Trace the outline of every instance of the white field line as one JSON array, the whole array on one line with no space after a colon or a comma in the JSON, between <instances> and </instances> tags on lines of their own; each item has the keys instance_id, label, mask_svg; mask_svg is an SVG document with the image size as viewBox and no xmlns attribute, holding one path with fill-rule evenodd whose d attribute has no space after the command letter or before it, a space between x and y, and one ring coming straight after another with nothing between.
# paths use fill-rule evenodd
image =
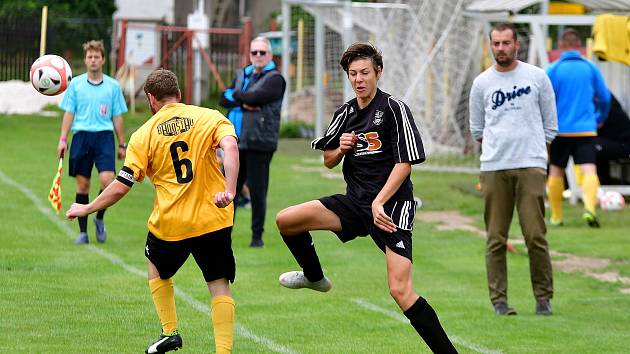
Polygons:
<instances>
[{"instance_id":1,"label":"white field line","mask_svg":"<svg viewBox=\"0 0 630 354\"><path fill-rule=\"evenodd\" d=\"M6 184L20 191L25 196L32 201L38 210L52 222L67 236L72 239L75 233L70 227L68 223L57 217L52 211L50 206L42 202L31 190L15 181L0 171L0 180ZM236 323L235 328L236 334L264 346L275 353L293 354L297 352L273 341L269 339L256 334L243 325ZM125 262L118 256L92 244L89 244L82 247L108 260L113 264L119 266L130 273L146 278L147 275L146 270L141 270ZM210 309L208 305L195 299L191 296L179 288L175 287L175 295L196 310L209 316L210 314Z\"/></svg>"},{"instance_id":2,"label":"white field line","mask_svg":"<svg viewBox=\"0 0 630 354\"><path fill-rule=\"evenodd\" d=\"M358 298L356 299L350 300L357 305L365 309L382 314L393 319L398 321L402 323L409 324L409 320L403 315L397 312L386 309L371 303L364 299ZM450 335L449 338L451 341L475 352L485 354L502 354L502 352L486 348L482 346L475 343L472 343L458 336Z\"/></svg>"}]
</instances>

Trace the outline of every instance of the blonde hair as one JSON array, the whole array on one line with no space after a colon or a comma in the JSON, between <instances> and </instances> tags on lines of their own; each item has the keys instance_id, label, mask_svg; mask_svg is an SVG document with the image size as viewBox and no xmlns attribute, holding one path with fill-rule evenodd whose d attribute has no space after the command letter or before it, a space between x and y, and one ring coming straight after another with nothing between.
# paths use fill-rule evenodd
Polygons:
<instances>
[{"instance_id":1,"label":"blonde hair","mask_svg":"<svg viewBox=\"0 0 630 354\"><path fill-rule=\"evenodd\" d=\"M83 44L84 55L85 53L86 55L88 51L99 51L104 59L105 57L105 49L104 42L101 40L91 40Z\"/></svg>"}]
</instances>

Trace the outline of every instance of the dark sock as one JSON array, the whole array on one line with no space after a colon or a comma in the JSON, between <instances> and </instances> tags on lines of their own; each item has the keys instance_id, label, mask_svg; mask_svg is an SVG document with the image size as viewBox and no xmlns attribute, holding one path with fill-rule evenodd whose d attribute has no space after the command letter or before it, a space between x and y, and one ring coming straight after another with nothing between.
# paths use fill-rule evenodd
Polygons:
<instances>
[{"instance_id":1,"label":"dark sock","mask_svg":"<svg viewBox=\"0 0 630 354\"><path fill-rule=\"evenodd\" d=\"M75 202L81 204L88 204L89 202L89 196L88 194L84 194L76 193ZM81 232L87 233L87 216L83 217L78 217L78 220L80 231Z\"/></svg>"},{"instance_id":2,"label":"dark sock","mask_svg":"<svg viewBox=\"0 0 630 354\"><path fill-rule=\"evenodd\" d=\"M441 325L437 316L434 310L423 297L419 297L417 301L408 309L403 314L409 319L411 324L419 334L432 351L434 353L458 353L449 339Z\"/></svg>"},{"instance_id":3,"label":"dark sock","mask_svg":"<svg viewBox=\"0 0 630 354\"><path fill-rule=\"evenodd\" d=\"M297 235L287 236L282 235L283 240L286 244L296 260L303 270L305 276L309 281L314 282L321 280L324 276L311 236L309 232L305 232Z\"/></svg>"},{"instance_id":4,"label":"dark sock","mask_svg":"<svg viewBox=\"0 0 630 354\"><path fill-rule=\"evenodd\" d=\"M102 220L104 216L106 209L105 207L104 209L98 210L96 216L97 219ZM102 188L99 192L99 196L103 191Z\"/></svg>"}]
</instances>

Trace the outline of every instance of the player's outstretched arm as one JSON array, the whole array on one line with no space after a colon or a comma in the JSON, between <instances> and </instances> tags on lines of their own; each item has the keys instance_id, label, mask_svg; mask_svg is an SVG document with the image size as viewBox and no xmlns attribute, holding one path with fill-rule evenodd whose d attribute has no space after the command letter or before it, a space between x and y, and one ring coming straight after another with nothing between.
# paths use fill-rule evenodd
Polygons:
<instances>
[{"instance_id":1,"label":"player's outstretched arm","mask_svg":"<svg viewBox=\"0 0 630 354\"><path fill-rule=\"evenodd\" d=\"M219 192L215 197L214 201L217 206L221 208L227 207L232 201L236 193L236 188L239 166L239 156L237 143L235 136L226 136L221 139L219 146L224 150L224 161L223 161L225 173L226 185L226 190L223 192Z\"/></svg>"},{"instance_id":2,"label":"player's outstretched arm","mask_svg":"<svg viewBox=\"0 0 630 354\"><path fill-rule=\"evenodd\" d=\"M397 163L392 170L385 184L372 203L372 211L374 223L378 228L388 232L396 232L396 225L391 218L385 213L383 205L396 193L409 174L411 173L411 164L404 162L402 163Z\"/></svg>"},{"instance_id":3,"label":"player's outstretched arm","mask_svg":"<svg viewBox=\"0 0 630 354\"><path fill-rule=\"evenodd\" d=\"M73 203L66 213L66 217L71 220L77 217L85 216L96 211L106 208L114 204L124 197L129 191L130 187L116 180L114 180L95 200L88 204L81 204Z\"/></svg>"}]
</instances>

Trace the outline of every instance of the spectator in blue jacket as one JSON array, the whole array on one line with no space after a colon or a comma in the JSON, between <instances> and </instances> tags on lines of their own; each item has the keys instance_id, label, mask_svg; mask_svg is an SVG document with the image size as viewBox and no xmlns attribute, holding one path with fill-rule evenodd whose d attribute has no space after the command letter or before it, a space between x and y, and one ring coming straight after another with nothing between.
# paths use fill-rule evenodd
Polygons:
<instances>
[{"instance_id":1,"label":"spectator in blue jacket","mask_svg":"<svg viewBox=\"0 0 630 354\"><path fill-rule=\"evenodd\" d=\"M250 45L250 59L252 63L238 72L232 84L223 94L220 100L220 105L229 109L228 117L235 127L238 139L240 166L236 192L242 191L242 187L246 182L250 192L252 216L252 239L249 247L261 247L265 244L262 240L266 210L266 199L269 182L269 168L273 154L277 148L279 132L281 107L286 85L285 81L272 60L273 56L269 40L264 37L258 37L253 39Z\"/></svg>"},{"instance_id":2,"label":"spectator in blue jacket","mask_svg":"<svg viewBox=\"0 0 630 354\"><path fill-rule=\"evenodd\" d=\"M551 210L550 224L554 226L562 226L562 192L564 188L563 172L567 165L569 156L573 156L574 163L579 166L583 175L582 186L584 206L583 219L592 227L600 227L596 214L597 194L600 185L596 168L596 145L597 129L607 117L611 102L610 93L597 66L580 54L581 41L578 32L572 29L568 29L562 33L559 42L559 48L564 51L559 60L550 66L547 71L555 91L558 117L558 134L551 144L550 151L550 166L548 182L549 198Z\"/></svg>"}]
</instances>

